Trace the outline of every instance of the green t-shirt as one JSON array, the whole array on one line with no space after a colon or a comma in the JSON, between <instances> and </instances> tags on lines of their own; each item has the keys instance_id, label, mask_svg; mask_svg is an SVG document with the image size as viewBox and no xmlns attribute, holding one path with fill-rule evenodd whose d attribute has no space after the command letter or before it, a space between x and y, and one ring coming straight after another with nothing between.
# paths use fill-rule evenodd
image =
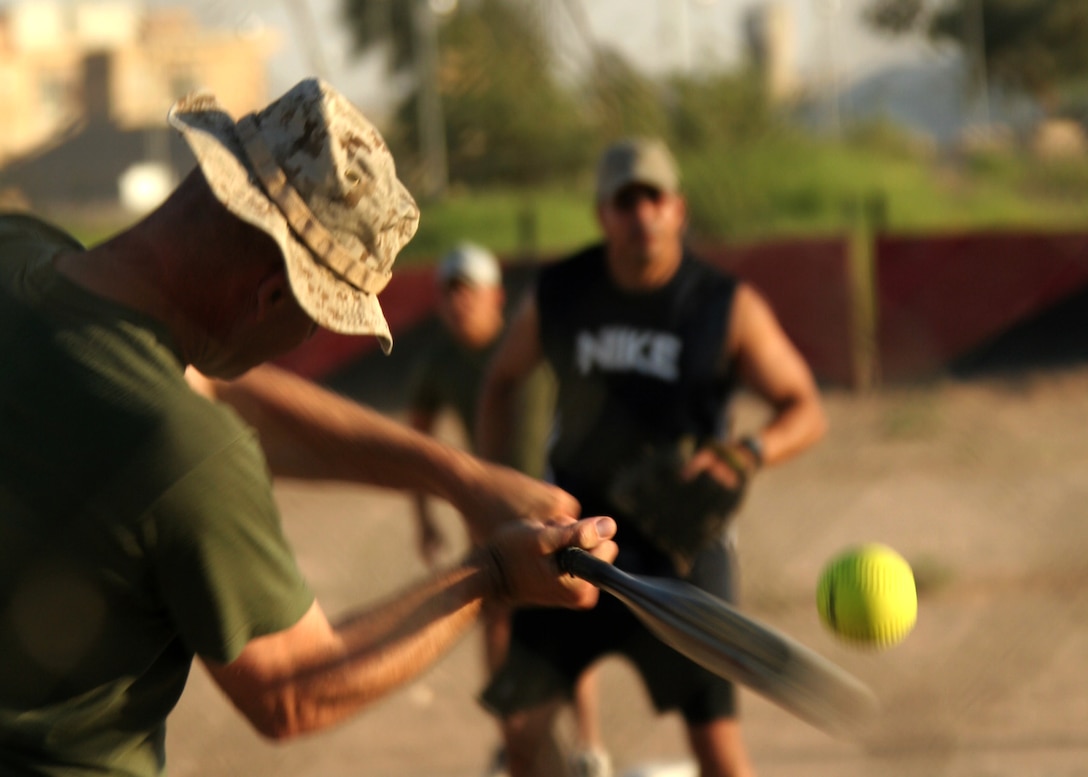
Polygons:
<instances>
[{"instance_id":1,"label":"green t-shirt","mask_svg":"<svg viewBox=\"0 0 1088 777\"><path fill-rule=\"evenodd\" d=\"M411 381L409 400L410 408L433 414L445 409L451 410L463 424L467 442L471 442L475 427L479 395L490 360L497 348L498 341L482 349L471 349L458 342L443 328L418 359ZM555 398L555 386L550 369L542 364L518 391L515 410L515 427L512 431L509 456L503 463L535 477L542 477L546 466L546 450Z\"/></svg>"},{"instance_id":2,"label":"green t-shirt","mask_svg":"<svg viewBox=\"0 0 1088 777\"><path fill-rule=\"evenodd\" d=\"M60 252L82 249L72 238L30 218L4 216L0 224L0 775L158 775L164 768L165 719L183 691L194 653L222 663L235 659L249 640L293 626L314 601L284 536L267 469L255 436L233 412L193 393L184 381L182 364L164 329L147 317L90 294L55 272L52 260Z\"/></svg>"}]
</instances>

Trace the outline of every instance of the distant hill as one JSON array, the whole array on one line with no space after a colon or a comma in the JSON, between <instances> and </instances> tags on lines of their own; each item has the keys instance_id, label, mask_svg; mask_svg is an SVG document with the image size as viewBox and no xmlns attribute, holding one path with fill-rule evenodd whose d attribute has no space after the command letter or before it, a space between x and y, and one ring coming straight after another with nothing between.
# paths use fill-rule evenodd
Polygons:
<instances>
[{"instance_id":1,"label":"distant hill","mask_svg":"<svg viewBox=\"0 0 1088 777\"><path fill-rule=\"evenodd\" d=\"M967 104L964 99L966 87L966 72L962 56L958 52L934 53L931 59L913 59L884 66L850 84L840 94L839 111L844 120L884 119L931 139L942 147L956 142L968 127L981 125L983 114L980 106ZM1015 131L1030 126L1041 114L1033 102L1027 98L1004 94L1000 89L990 88L988 109L991 124L1009 127ZM814 121L826 112L826 104L812 104L805 109L806 118Z\"/></svg>"}]
</instances>

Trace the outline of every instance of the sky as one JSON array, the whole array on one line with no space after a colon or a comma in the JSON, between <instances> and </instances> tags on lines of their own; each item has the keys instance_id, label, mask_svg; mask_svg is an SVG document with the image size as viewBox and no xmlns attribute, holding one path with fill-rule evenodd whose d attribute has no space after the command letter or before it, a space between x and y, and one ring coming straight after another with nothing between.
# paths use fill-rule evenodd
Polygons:
<instances>
[{"instance_id":1,"label":"sky","mask_svg":"<svg viewBox=\"0 0 1088 777\"><path fill-rule=\"evenodd\" d=\"M745 13L762 0L580 0L592 35L626 54L630 60L652 72L696 66L707 60L729 64L739 62L743 51L742 23ZM273 92L283 91L301 78L323 68L338 87L366 103L368 93L375 107L386 99L377 93L385 79L381 64L375 57L361 60L350 53L350 43L339 18L340 0L295 0L308 8L316 37L323 41L318 61L307 55L305 25L292 10L290 0L147 0L153 4L180 4L190 6L206 23L231 30L260 22L282 31L285 45L270 67ZM850 80L889 62L925 56L925 44L917 41L890 41L869 31L859 19L864 0L776 0L792 13L796 33L798 67L802 74L815 78L832 74L840 80ZM579 45L559 0L550 0L569 36L572 51Z\"/></svg>"},{"instance_id":2,"label":"sky","mask_svg":"<svg viewBox=\"0 0 1088 777\"><path fill-rule=\"evenodd\" d=\"M280 31L283 46L270 64L270 89L277 95L307 75L322 74L364 109L382 113L390 100L389 80L378 57L362 58L352 55L350 43L339 17L340 0L141 0L150 5L186 5L207 25L241 32L262 24ZM697 68L706 63L735 64L743 58L743 15L765 0L580 0L591 36L625 53L631 62L651 72ZM791 12L795 31L797 67L802 79L847 82L891 62L926 56L926 44L918 41L889 41L867 30L859 17L865 0L774 0ZM543 0L550 3L568 53L575 59L584 48L559 0ZM306 43L312 40L320 41L319 51ZM299 17L298 7L308 8L309 13ZM0 0L1 8L19 0ZM142 2L138 0L105 0L109 2ZM431 0L439 5L455 0Z\"/></svg>"}]
</instances>

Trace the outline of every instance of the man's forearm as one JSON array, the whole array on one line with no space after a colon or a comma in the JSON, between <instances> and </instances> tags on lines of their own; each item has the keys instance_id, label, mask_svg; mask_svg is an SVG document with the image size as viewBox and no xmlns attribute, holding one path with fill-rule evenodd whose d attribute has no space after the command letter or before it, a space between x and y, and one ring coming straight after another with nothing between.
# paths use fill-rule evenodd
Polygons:
<instances>
[{"instance_id":1,"label":"man's forearm","mask_svg":"<svg viewBox=\"0 0 1088 777\"><path fill-rule=\"evenodd\" d=\"M486 599L514 604L587 607L595 603L598 595L594 587L561 574L551 557L555 550L572 543L591 551L600 543L610 545L604 559L614 559L615 546L609 542L616 525L609 519L592 519L577 526L551 527L539 530L522 525L508 527L499 540L477 548L457 567L438 575L376 607L342 621L335 629L343 651L335 671L327 672L328 664L312 672L295 673L299 699L306 699L308 718L301 730L317 729L349 714L361 704L380 697L419 674L461 638L478 616Z\"/></svg>"},{"instance_id":2,"label":"man's forearm","mask_svg":"<svg viewBox=\"0 0 1088 777\"><path fill-rule=\"evenodd\" d=\"M308 717L302 730L317 730L348 716L357 709L387 694L415 677L446 653L471 627L479 614L490 581L478 565L463 565L429 581L413 591L377 609L347 620L335 627L345 647L340 670L329 673L315 672L299 691Z\"/></svg>"},{"instance_id":3,"label":"man's forearm","mask_svg":"<svg viewBox=\"0 0 1088 777\"><path fill-rule=\"evenodd\" d=\"M442 442L285 371L269 366L257 368L234 382L205 385L190 380L203 393L232 405L258 432L270 467L276 476L326 480L338 480L422 493L447 500L462 513L474 541L486 539L497 526L512 520L549 521L557 516L576 517L581 512L575 499L558 488L527 477L507 467L492 464Z\"/></svg>"},{"instance_id":4,"label":"man's forearm","mask_svg":"<svg viewBox=\"0 0 1088 777\"><path fill-rule=\"evenodd\" d=\"M779 408L773 419L759 434L763 450L763 466L774 466L804 451L814 445L826 434L828 423L821 403L817 397L811 397L789 403Z\"/></svg>"},{"instance_id":5,"label":"man's forearm","mask_svg":"<svg viewBox=\"0 0 1088 777\"><path fill-rule=\"evenodd\" d=\"M478 465L467 455L368 408L276 367L258 367L233 382L213 384L215 397L231 406L258 431L272 473L278 476L311 479L342 480L397 489L411 489L446 498L465 478L478 473Z\"/></svg>"},{"instance_id":6,"label":"man's forearm","mask_svg":"<svg viewBox=\"0 0 1088 777\"><path fill-rule=\"evenodd\" d=\"M610 518L597 518L540 527L518 522L507 525L484 547L477 548L461 564L361 611L332 627L316 600L294 627L251 640L232 664L205 663L218 684L260 732L278 740L331 726L420 674L464 635L481 611L485 598L516 605L589 608L599 597L596 587L560 572L553 559L555 551L573 544L609 562L616 557L615 524Z\"/></svg>"},{"instance_id":7,"label":"man's forearm","mask_svg":"<svg viewBox=\"0 0 1088 777\"><path fill-rule=\"evenodd\" d=\"M416 677L455 644L468 631L481 610L483 598L495 590L494 577L481 563L471 561L435 576L377 606L351 616L331 627L316 604L295 629L309 636L273 635L263 639L286 642L281 654L286 661L279 672L271 664L258 674L233 665L208 664L209 671L260 733L272 739L285 739L333 726ZM297 655L300 643L310 645L305 656Z\"/></svg>"}]
</instances>

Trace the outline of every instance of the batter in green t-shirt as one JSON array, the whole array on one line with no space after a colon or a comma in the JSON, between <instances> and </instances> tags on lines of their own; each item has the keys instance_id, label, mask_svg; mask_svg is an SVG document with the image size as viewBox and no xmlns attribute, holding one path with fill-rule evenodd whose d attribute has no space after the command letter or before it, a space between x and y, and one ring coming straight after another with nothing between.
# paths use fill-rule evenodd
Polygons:
<instances>
[{"instance_id":1,"label":"batter in green t-shirt","mask_svg":"<svg viewBox=\"0 0 1088 777\"><path fill-rule=\"evenodd\" d=\"M576 545L607 561L615 557L614 522L604 517L577 520L577 503L560 489L473 457L267 363L306 342L320 326L338 334L376 337L387 351L393 339L376 295L389 283L395 256L415 231L419 214L378 131L344 97L319 79L305 79L266 107L235 120L211 93L194 93L174 104L167 119L184 137L198 164L160 204L129 227L87 250L66 233L29 216L0 214L0 776L157 777L165 771L164 724L184 687L194 656L234 707L260 735L280 741L336 725L410 681L443 656L474 624L486 601L586 608L597 602L596 588L561 578L552 554ZM463 558L374 605L330 619L304 581L283 533L269 478L273 474L419 491L450 501L484 543Z\"/></svg>"},{"instance_id":2,"label":"batter in green t-shirt","mask_svg":"<svg viewBox=\"0 0 1088 777\"><path fill-rule=\"evenodd\" d=\"M0 768L36 762L47 749L57 774L71 766L135 774L156 774L163 761L164 719L181 694L195 652L225 663L235 658L249 639L293 625L313 602L284 538L263 457L254 436L231 411L191 392L168 335L153 321L86 292L57 274L51 260L58 252L80 248L70 238L26 217L7 217L0 222L0 335L4 340L5 367L0 376L4 429L0 437L0 469L4 474L0 508L0 585L5 605L0 637ZM56 748L58 731L66 732L63 749Z\"/></svg>"}]
</instances>

